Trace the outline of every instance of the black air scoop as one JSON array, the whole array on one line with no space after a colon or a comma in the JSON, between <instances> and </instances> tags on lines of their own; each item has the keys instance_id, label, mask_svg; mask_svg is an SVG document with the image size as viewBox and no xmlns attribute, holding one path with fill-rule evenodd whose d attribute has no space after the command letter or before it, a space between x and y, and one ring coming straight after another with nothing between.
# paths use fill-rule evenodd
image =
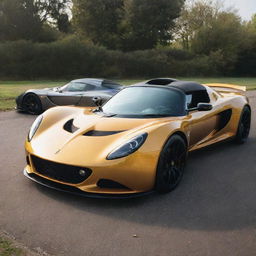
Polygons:
<instances>
[{"instance_id":1,"label":"black air scoop","mask_svg":"<svg viewBox=\"0 0 256 256\"><path fill-rule=\"evenodd\" d=\"M64 124L63 129L67 131L68 132L72 133L76 132L79 128L75 126L74 125L73 123L74 119L72 119L68 121Z\"/></svg>"},{"instance_id":2,"label":"black air scoop","mask_svg":"<svg viewBox=\"0 0 256 256\"><path fill-rule=\"evenodd\" d=\"M125 131L102 131L92 130L90 131L85 133L84 136L108 136L123 132Z\"/></svg>"}]
</instances>

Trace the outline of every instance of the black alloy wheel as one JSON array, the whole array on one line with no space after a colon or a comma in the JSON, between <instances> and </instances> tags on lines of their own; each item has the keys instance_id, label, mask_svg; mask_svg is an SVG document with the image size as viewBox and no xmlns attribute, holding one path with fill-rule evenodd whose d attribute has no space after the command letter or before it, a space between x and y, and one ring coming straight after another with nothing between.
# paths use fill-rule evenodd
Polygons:
<instances>
[{"instance_id":1,"label":"black alloy wheel","mask_svg":"<svg viewBox=\"0 0 256 256\"><path fill-rule=\"evenodd\" d=\"M157 169L156 181L156 185L155 187L158 192L165 193L169 192L175 189L178 185L182 179L185 167L187 155L187 146L184 140L181 136L177 135L173 135L168 141L161 152Z\"/></svg>"},{"instance_id":2,"label":"black alloy wheel","mask_svg":"<svg viewBox=\"0 0 256 256\"><path fill-rule=\"evenodd\" d=\"M240 120L238 127L237 133L235 139L236 142L240 144L241 144L245 143L248 137L250 132L251 122L251 111L249 107L247 106L245 106L243 110L241 115Z\"/></svg>"},{"instance_id":3,"label":"black alloy wheel","mask_svg":"<svg viewBox=\"0 0 256 256\"><path fill-rule=\"evenodd\" d=\"M28 113L35 115L42 113L42 105L40 100L38 96L34 94L27 94L26 96L25 94L22 104L23 109Z\"/></svg>"}]
</instances>

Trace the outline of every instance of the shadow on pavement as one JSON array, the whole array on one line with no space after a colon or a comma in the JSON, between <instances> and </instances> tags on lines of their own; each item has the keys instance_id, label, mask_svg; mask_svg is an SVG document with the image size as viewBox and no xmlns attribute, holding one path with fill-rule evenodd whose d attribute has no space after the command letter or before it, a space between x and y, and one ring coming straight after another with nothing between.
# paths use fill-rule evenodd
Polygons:
<instances>
[{"instance_id":1,"label":"shadow on pavement","mask_svg":"<svg viewBox=\"0 0 256 256\"><path fill-rule=\"evenodd\" d=\"M179 187L175 191L164 195L156 193L145 197L130 199L96 199L73 196L69 194L56 191L35 184L38 190L51 199L59 201L81 211L90 212L94 214L140 223L147 225L153 225L194 230L231 230L249 227L251 228L256 226L256 206L255 202L256 194L255 184L256 178L256 155L251 153L256 151L256 139L251 137L245 145L237 145L232 142L227 142L190 153L186 170L183 180Z\"/></svg>"}]
</instances>

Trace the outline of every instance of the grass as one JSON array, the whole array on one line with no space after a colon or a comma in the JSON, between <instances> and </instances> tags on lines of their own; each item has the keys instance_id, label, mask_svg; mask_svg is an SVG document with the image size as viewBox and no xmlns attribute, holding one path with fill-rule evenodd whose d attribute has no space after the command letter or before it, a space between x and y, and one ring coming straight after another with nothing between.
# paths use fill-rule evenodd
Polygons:
<instances>
[{"instance_id":1,"label":"grass","mask_svg":"<svg viewBox=\"0 0 256 256\"><path fill-rule=\"evenodd\" d=\"M7 238L0 237L0 255L3 256L24 256L26 255L24 251L21 249L16 247L11 241L6 239Z\"/></svg>"},{"instance_id":2,"label":"grass","mask_svg":"<svg viewBox=\"0 0 256 256\"><path fill-rule=\"evenodd\" d=\"M0 110L7 110L14 109L15 105L15 99L18 95L27 90L32 88L35 89L59 86L65 84L65 82L61 81L54 82L48 81L0 81Z\"/></svg>"},{"instance_id":3,"label":"grass","mask_svg":"<svg viewBox=\"0 0 256 256\"><path fill-rule=\"evenodd\" d=\"M0 81L0 110L9 110L14 109L15 105L15 99L18 95L27 90L32 88L35 89L65 85L66 81ZM192 78L179 78L177 79L196 81L202 83L212 83L216 82L221 83L225 83L241 85L246 85L248 90L256 89L256 78L208 78L194 77ZM121 83L127 85L137 83L143 80L117 80Z\"/></svg>"}]
</instances>

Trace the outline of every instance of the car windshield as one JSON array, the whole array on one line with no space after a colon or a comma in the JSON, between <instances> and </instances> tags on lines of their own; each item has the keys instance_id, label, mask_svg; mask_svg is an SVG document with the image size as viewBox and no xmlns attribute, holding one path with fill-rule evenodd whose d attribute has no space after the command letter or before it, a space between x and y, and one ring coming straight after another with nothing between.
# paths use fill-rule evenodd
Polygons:
<instances>
[{"instance_id":1,"label":"car windshield","mask_svg":"<svg viewBox=\"0 0 256 256\"><path fill-rule=\"evenodd\" d=\"M150 87L130 87L123 90L117 94L112 98L102 107L102 111L107 114L125 117L153 117L176 116L180 116L184 115L185 111L185 95L177 89L164 88Z\"/></svg>"}]
</instances>

